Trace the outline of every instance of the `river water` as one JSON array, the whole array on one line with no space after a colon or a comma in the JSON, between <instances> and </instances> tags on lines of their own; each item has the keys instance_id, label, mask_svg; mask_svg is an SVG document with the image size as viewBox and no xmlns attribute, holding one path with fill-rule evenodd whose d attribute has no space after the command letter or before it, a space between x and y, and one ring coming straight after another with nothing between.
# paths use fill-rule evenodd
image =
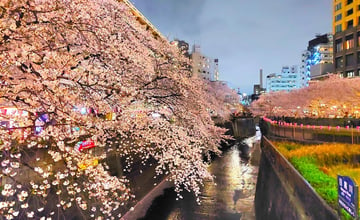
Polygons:
<instances>
[{"instance_id":1,"label":"river water","mask_svg":"<svg viewBox=\"0 0 360 220\"><path fill-rule=\"evenodd\" d=\"M170 220L189 220L193 219L200 220L205 219L240 220L255 220L254 201L260 154L260 138L261 134L258 130L255 136L246 139L223 152L222 156L215 158L208 169L215 177L214 183L210 181L205 183L200 196L201 204L197 204L193 194L189 193L183 193L183 199L176 199L176 193L171 189L167 189L162 196L156 198L152 204L143 220L159 220L163 219Z\"/></svg>"}]
</instances>

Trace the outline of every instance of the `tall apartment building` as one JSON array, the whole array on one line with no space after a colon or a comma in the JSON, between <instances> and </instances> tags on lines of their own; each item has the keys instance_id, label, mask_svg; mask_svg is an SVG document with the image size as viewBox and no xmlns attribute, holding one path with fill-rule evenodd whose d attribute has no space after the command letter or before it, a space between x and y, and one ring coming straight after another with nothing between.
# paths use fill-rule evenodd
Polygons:
<instances>
[{"instance_id":1,"label":"tall apartment building","mask_svg":"<svg viewBox=\"0 0 360 220\"><path fill-rule=\"evenodd\" d=\"M201 52L200 46L198 45L193 45L193 50L191 54L192 64L192 71L194 75L196 74L203 78L204 79L211 81L217 81L219 80L218 59L213 59L203 55Z\"/></svg>"},{"instance_id":2,"label":"tall apartment building","mask_svg":"<svg viewBox=\"0 0 360 220\"><path fill-rule=\"evenodd\" d=\"M335 73L339 73L344 77L354 77L360 75L360 8L360 0L333 0L333 23L334 45L334 61Z\"/></svg>"},{"instance_id":3,"label":"tall apartment building","mask_svg":"<svg viewBox=\"0 0 360 220\"><path fill-rule=\"evenodd\" d=\"M297 65L292 65L294 66L283 66L280 74L276 74L276 73L271 74L266 77L267 88L267 92L286 91L288 91L296 89L301 88L301 82L302 78Z\"/></svg>"},{"instance_id":4,"label":"tall apartment building","mask_svg":"<svg viewBox=\"0 0 360 220\"><path fill-rule=\"evenodd\" d=\"M318 78L328 74L334 72L333 63L333 34L325 34L321 35L319 34L313 39L308 42L307 50L302 53L302 60L300 70L304 78L303 81L303 86L309 86L309 80Z\"/></svg>"}]
</instances>

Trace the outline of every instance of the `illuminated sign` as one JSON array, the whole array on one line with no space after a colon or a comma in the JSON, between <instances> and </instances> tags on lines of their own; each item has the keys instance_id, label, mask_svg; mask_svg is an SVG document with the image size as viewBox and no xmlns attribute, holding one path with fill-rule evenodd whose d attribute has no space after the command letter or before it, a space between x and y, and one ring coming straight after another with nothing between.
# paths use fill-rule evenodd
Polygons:
<instances>
[{"instance_id":1,"label":"illuminated sign","mask_svg":"<svg viewBox=\"0 0 360 220\"><path fill-rule=\"evenodd\" d=\"M26 117L28 116L28 112L26 111L20 110L16 108L12 107L3 107L5 108L0 108L0 116L13 116L17 117L21 116L22 117Z\"/></svg>"},{"instance_id":2,"label":"illuminated sign","mask_svg":"<svg viewBox=\"0 0 360 220\"><path fill-rule=\"evenodd\" d=\"M90 140L86 140L88 141L82 141L78 142L75 146L75 150L76 149L79 151L81 151L85 149L89 149L95 147L95 145L94 141Z\"/></svg>"},{"instance_id":3,"label":"illuminated sign","mask_svg":"<svg viewBox=\"0 0 360 220\"><path fill-rule=\"evenodd\" d=\"M345 209L353 218L357 219L358 213L358 187L356 184L350 177L346 176L342 176L338 175L338 197L339 207Z\"/></svg>"},{"instance_id":4,"label":"illuminated sign","mask_svg":"<svg viewBox=\"0 0 360 220\"><path fill-rule=\"evenodd\" d=\"M39 117L35 120L35 134L40 134L43 130L44 128L43 127L46 123L50 122L50 119L48 114L44 113L39 113Z\"/></svg>"}]
</instances>

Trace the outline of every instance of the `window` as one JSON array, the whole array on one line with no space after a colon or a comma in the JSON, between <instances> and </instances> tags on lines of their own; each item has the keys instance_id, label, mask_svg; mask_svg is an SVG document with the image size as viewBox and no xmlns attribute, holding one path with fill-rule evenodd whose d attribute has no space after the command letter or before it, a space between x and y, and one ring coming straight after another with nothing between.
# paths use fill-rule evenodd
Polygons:
<instances>
[{"instance_id":1,"label":"window","mask_svg":"<svg viewBox=\"0 0 360 220\"><path fill-rule=\"evenodd\" d=\"M337 11L341 9L341 3L339 3L335 5L335 11ZM359 6L360 6L360 5L359 4Z\"/></svg>"},{"instance_id":2,"label":"window","mask_svg":"<svg viewBox=\"0 0 360 220\"><path fill-rule=\"evenodd\" d=\"M342 18L342 14L341 13L335 16L335 22L341 20Z\"/></svg>"},{"instance_id":3,"label":"window","mask_svg":"<svg viewBox=\"0 0 360 220\"><path fill-rule=\"evenodd\" d=\"M360 68L355 75L358 76L360 75Z\"/></svg>"},{"instance_id":4,"label":"window","mask_svg":"<svg viewBox=\"0 0 360 220\"><path fill-rule=\"evenodd\" d=\"M346 77L348 77L349 78L354 77L354 71L347 71L346 73Z\"/></svg>"},{"instance_id":5,"label":"window","mask_svg":"<svg viewBox=\"0 0 360 220\"><path fill-rule=\"evenodd\" d=\"M354 41L352 33L351 35L346 36L345 40L346 38L345 45L345 49L350 49L354 47Z\"/></svg>"},{"instance_id":6,"label":"window","mask_svg":"<svg viewBox=\"0 0 360 220\"><path fill-rule=\"evenodd\" d=\"M343 25L339 24L335 26L335 33L341 32L342 30L342 26Z\"/></svg>"},{"instance_id":7,"label":"window","mask_svg":"<svg viewBox=\"0 0 360 220\"><path fill-rule=\"evenodd\" d=\"M347 29L351 28L352 26L353 28L353 20L349 20L347 23Z\"/></svg>"},{"instance_id":8,"label":"window","mask_svg":"<svg viewBox=\"0 0 360 220\"><path fill-rule=\"evenodd\" d=\"M360 5L358 5L358 10L360 10Z\"/></svg>"},{"instance_id":9,"label":"window","mask_svg":"<svg viewBox=\"0 0 360 220\"><path fill-rule=\"evenodd\" d=\"M355 64L354 59L354 54L349 54L347 55L346 56L345 61L345 65L348 66L353 66Z\"/></svg>"},{"instance_id":10,"label":"window","mask_svg":"<svg viewBox=\"0 0 360 220\"><path fill-rule=\"evenodd\" d=\"M339 57L335 59L335 68L343 68L343 58L341 57Z\"/></svg>"},{"instance_id":11,"label":"window","mask_svg":"<svg viewBox=\"0 0 360 220\"><path fill-rule=\"evenodd\" d=\"M336 52L339 52L343 50L343 48L342 39L339 39L335 41L336 48Z\"/></svg>"},{"instance_id":12,"label":"window","mask_svg":"<svg viewBox=\"0 0 360 220\"><path fill-rule=\"evenodd\" d=\"M357 52L357 63L360 64L360 52Z\"/></svg>"},{"instance_id":13,"label":"window","mask_svg":"<svg viewBox=\"0 0 360 220\"><path fill-rule=\"evenodd\" d=\"M346 14L348 16L352 14L353 14L353 9L349 9Z\"/></svg>"},{"instance_id":14,"label":"window","mask_svg":"<svg viewBox=\"0 0 360 220\"><path fill-rule=\"evenodd\" d=\"M347 5L353 3L353 0L347 0Z\"/></svg>"},{"instance_id":15,"label":"window","mask_svg":"<svg viewBox=\"0 0 360 220\"><path fill-rule=\"evenodd\" d=\"M335 5L335 11L337 11L341 9L341 2Z\"/></svg>"}]
</instances>

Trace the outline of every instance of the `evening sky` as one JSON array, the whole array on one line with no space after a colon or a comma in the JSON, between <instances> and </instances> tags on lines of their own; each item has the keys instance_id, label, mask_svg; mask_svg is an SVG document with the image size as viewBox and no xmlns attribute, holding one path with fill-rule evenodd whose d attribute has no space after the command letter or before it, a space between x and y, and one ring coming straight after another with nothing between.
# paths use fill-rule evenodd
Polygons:
<instances>
[{"instance_id":1,"label":"evening sky","mask_svg":"<svg viewBox=\"0 0 360 220\"><path fill-rule=\"evenodd\" d=\"M316 34L331 33L332 13L332 0L277 0L273 1L263 0L246 1L242 0L130 0L164 36L171 40L175 38L188 42L191 47L194 43L200 45L202 54L210 57L219 59L220 80L227 81L234 88L240 88L241 92L252 93L254 84L259 84L259 69L262 68L265 82L265 76L271 73L279 73L284 65L300 65L302 52L307 48L308 41L314 38Z\"/></svg>"}]
</instances>

